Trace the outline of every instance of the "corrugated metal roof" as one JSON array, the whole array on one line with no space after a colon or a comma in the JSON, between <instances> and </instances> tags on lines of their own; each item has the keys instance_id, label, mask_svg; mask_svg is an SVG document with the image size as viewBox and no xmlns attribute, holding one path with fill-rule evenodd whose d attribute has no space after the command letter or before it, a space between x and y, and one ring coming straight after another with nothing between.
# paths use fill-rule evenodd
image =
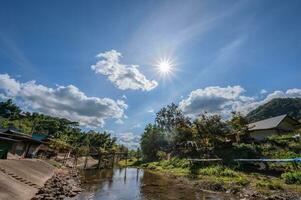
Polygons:
<instances>
[{"instance_id":1,"label":"corrugated metal roof","mask_svg":"<svg viewBox=\"0 0 301 200\"><path fill-rule=\"evenodd\" d=\"M287 115L285 114L286 115L282 115L270 118L253 123L248 124L249 129L250 131L254 130L258 130L269 129L277 127L279 124Z\"/></svg>"}]
</instances>

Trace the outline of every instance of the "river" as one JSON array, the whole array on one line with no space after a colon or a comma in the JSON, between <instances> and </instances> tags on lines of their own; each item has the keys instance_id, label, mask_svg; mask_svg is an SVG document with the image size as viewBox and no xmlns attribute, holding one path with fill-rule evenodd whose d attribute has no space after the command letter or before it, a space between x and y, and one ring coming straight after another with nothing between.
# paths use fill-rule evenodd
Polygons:
<instances>
[{"instance_id":1,"label":"river","mask_svg":"<svg viewBox=\"0 0 301 200\"><path fill-rule=\"evenodd\" d=\"M132 168L124 168L118 169L89 170L82 171L82 187L84 191L75 198L77 200L128 200L197 200L207 200L211 199L222 200L230 200L230 197L218 194L207 193L197 190L191 186L175 180L170 177L157 174L147 170Z\"/></svg>"}]
</instances>

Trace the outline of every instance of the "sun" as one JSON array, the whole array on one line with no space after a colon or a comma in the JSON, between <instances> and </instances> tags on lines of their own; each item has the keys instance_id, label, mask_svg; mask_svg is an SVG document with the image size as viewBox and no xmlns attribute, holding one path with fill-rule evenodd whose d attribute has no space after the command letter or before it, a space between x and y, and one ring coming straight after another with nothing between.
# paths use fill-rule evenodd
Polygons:
<instances>
[{"instance_id":1,"label":"sun","mask_svg":"<svg viewBox=\"0 0 301 200\"><path fill-rule=\"evenodd\" d=\"M167 61L163 61L159 63L158 66L160 71L164 73L168 73L171 69L171 63L170 63Z\"/></svg>"},{"instance_id":2,"label":"sun","mask_svg":"<svg viewBox=\"0 0 301 200\"><path fill-rule=\"evenodd\" d=\"M166 75L171 73L173 69L173 62L172 64L171 60L167 59L160 59L157 63L157 65L156 66L160 74Z\"/></svg>"}]
</instances>

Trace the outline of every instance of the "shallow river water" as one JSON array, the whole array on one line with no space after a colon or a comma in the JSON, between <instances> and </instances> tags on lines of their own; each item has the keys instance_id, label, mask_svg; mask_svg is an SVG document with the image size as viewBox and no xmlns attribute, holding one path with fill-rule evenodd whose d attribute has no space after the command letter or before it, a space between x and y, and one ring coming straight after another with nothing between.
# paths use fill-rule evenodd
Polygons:
<instances>
[{"instance_id":1,"label":"shallow river water","mask_svg":"<svg viewBox=\"0 0 301 200\"><path fill-rule=\"evenodd\" d=\"M80 195L75 198L78 200L86 200L90 199L97 200L169 200L204 200L206 199L227 200L232 198L218 194L204 193L173 179L170 177L160 175L147 170L132 168L123 168L121 169L85 170L82 174L82 179L83 183L82 186L84 190Z\"/></svg>"}]
</instances>

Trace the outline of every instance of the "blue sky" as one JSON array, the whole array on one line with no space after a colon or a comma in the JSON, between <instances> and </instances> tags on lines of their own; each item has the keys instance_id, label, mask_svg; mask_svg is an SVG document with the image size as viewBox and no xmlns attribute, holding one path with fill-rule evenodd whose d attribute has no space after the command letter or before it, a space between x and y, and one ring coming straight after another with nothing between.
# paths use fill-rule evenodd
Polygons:
<instances>
[{"instance_id":1,"label":"blue sky","mask_svg":"<svg viewBox=\"0 0 301 200\"><path fill-rule=\"evenodd\" d=\"M0 8L0 95L2 99L12 98L26 110L31 110L80 121L82 126L99 130L110 130L115 135L120 137L120 142L132 146L136 144L146 124L154 121L155 113L163 106L172 102L177 103L186 114L193 117L202 112L207 111L221 114L226 117L234 110L246 113L273 98L280 97L301 97L301 13L301 2L297 0L283 1L270 0L234 1L123 1L39 1L2 1ZM156 66L164 58L172 61L172 72L164 76Z\"/></svg>"}]
</instances>

